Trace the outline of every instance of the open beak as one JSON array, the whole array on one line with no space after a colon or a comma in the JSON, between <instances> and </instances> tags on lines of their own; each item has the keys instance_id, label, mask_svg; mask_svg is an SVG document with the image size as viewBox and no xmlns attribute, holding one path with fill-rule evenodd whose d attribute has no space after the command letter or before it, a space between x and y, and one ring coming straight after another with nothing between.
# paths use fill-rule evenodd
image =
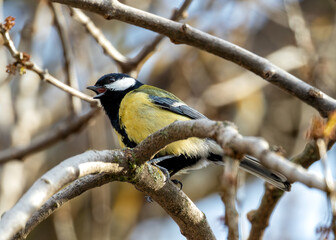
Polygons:
<instances>
[{"instance_id":1,"label":"open beak","mask_svg":"<svg viewBox=\"0 0 336 240\"><path fill-rule=\"evenodd\" d=\"M88 86L87 89L94 91L97 95L92 98L97 99L98 99L104 95L107 90L105 87L93 86Z\"/></svg>"}]
</instances>

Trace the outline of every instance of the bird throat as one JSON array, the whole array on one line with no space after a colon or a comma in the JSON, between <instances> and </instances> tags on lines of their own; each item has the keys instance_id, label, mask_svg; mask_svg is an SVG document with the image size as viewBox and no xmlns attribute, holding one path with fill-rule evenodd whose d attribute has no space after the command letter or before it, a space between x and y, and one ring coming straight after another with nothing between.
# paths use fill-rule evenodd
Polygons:
<instances>
[{"instance_id":1,"label":"bird throat","mask_svg":"<svg viewBox=\"0 0 336 240\"><path fill-rule=\"evenodd\" d=\"M101 103L105 111L108 116L113 127L122 138L122 142L128 147L132 148L136 146L137 144L129 139L125 131L125 130L120 123L119 112L119 110L121 102L125 96L127 94L133 90L139 87L144 84L137 82L138 83L131 88L124 91L107 91L104 96L101 99L100 97Z\"/></svg>"}]
</instances>

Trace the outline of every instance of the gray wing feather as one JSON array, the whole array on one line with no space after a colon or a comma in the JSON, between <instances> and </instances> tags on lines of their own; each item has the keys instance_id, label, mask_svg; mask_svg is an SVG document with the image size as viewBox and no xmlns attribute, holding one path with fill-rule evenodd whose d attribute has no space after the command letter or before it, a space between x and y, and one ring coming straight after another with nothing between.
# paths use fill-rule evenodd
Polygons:
<instances>
[{"instance_id":1,"label":"gray wing feather","mask_svg":"<svg viewBox=\"0 0 336 240\"><path fill-rule=\"evenodd\" d=\"M199 119L206 118L205 116L189 106L182 102L174 99L149 95L151 96L149 96L153 103L162 108L181 115L186 116L192 119Z\"/></svg>"}]
</instances>

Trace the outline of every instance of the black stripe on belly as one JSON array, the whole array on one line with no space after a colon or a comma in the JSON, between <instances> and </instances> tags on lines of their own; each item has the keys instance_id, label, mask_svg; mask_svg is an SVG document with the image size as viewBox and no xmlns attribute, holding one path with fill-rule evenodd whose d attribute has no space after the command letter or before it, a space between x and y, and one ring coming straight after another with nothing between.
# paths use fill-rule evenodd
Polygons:
<instances>
[{"instance_id":1,"label":"black stripe on belly","mask_svg":"<svg viewBox=\"0 0 336 240\"><path fill-rule=\"evenodd\" d=\"M126 133L125 128L121 128L118 120L114 120L112 121L111 122L116 131L121 135L122 139L122 141L126 147L133 148L138 145L133 141L132 141L129 139L127 134ZM119 119L119 114L117 114L118 119Z\"/></svg>"},{"instance_id":2,"label":"black stripe on belly","mask_svg":"<svg viewBox=\"0 0 336 240\"><path fill-rule=\"evenodd\" d=\"M126 90L128 91L118 92L112 92L108 91L105 95L105 96L100 99L106 113L107 114L114 129L121 135L123 144L129 148L133 148L138 144L129 139L127 134L126 133L125 128L121 127L120 119L119 114L119 110L121 102L124 97L130 90Z\"/></svg>"}]
</instances>

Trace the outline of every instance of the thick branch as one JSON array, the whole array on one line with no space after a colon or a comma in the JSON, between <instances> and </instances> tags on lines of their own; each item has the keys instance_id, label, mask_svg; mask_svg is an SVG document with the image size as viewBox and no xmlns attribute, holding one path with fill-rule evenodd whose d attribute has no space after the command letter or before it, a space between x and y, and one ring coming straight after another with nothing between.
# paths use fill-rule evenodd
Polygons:
<instances>
[{"instance_id":1,"label":"thick branch","mask_svg":"<svg viewBox=\"0 0 336 240\"><path fill-rule=\"evenodd\" d=\"M208 138L212 138L221 145L223 149L231 149L236 153L250 155L260 160L263 165L268 168L279 172L286 176L289 182L300 182L306 185L306 186L319 189L323 191L327 191L326 185L324 179L320 176L316 174L307 172L304 168L287 160L283 157L270 150L267 142L261 138L255 137L245 137L241 135L233 125L227 122L221 123L205 119L200 120L186 121L175 122L151 135L142 142L134 149L135 159L139 162L144 162L169 143L191 137Z\"/></svg>"},{"instance_id":2,"label":"thick branch","mask_svg":"<svg viewBox=\"0 0 336 240\"><path fill-rule=\"evenodd\" d=\"M138 189L148 194L164 208L180 226L182 232L187 238L191 239L196 236L200 236L204 239L215 239L208 225L204 214L197 209L190 199L189 199L170 182L166 183L162 180L162 175L160 170L146 167L137 167L145 162L145 156L152 156L157 147L148 148L147 144L140 144L136 149L130 150L110 152L111 151L93 152L91 151L74 157L63 162L47 173L39 180L32 187L19 201L14 208L6 213L0 223L0 239L7 239L15 234L22 229L30 216L53 194L67 184L79 178L88 174L106 172L111 172L108 167L111 167L117 175L123 173L122 179L135 184ZM143 154L143 162L138 156L141 151ZM147 141L151 146L156 146L151 142ZM174 141L172 138L168 143ZM112 163L105 163L108 161L112 161ZM155 139L149 138L155 142ZM86 162L89 158L90 162Z\"/></svg>"},{"instance_id":3,"label":"thick branch","mask_svg":"<svg viewBox=\"0 0 336 240\"><path fill-rule=\"evenodd\" d=\"M115 175L103 173L101 174L88 175L82 178L76 180L55 194L40 208L33 214L27 223L25 227L20 232L15 235L14 239L25 239L32 230L39 224L65 203L70 200L93 188L101 186L114 180L116 177Z\"/></svg>"},{"instance_id":4,"label":"thick branch","mask_svg":"<svg viewBox=\"0 0 336 240\"><path fill-rule=\"evenodd\" d=\"M240 47L221 39L184 24L178 23L128 6L120 3L115 0L109 1L69 0L52 0L52 1L66 4L70 6L80 8L101 14L108 19L115 19L154 31L164 35L170 38L172 42L181 44L181 43L193 46L233 62L253 72L271 83L276 85L287 92L295 96L316 109L322 116L327 117L327 115L336 109L336 100L322 92L274 65L265 59L254 54Z\"/></svg>"},{"instance_id":5,"label":"thick branch","mask_svg":"<svg viewBox=\"0 0 336 240\"><path fill-rule=\"evenodd\" d=\"M140 181L135 184L136 188L142 191L153 198L172 218L179 226L182 234L188 239L216 239L210 227L207 222L206 217L186 195L175 184L170 181L166 182L157 180L158 174L161 174L160 170L156 169L154 173L150 165L146 164Z\"/></svg>"},{"instance_id":6,"label":"thick branch","mask_svg":"<svg viewBox=\"0 0 336 240\"><path fill-rule=\"evenodd\" d=\"M111 173L122 181L127 181L133 184L140 190L149 195L163 207L172 218L176 221L184 235L189 239L197 238L204 239L215 239L203 213L198 210L192 202L172 183L163 181L161 171L144 163L152 156L163 147L172 142L192 137L213 138L225 149L230 149L237 153L251 155L260 159L262 164L283 174L292 182L299 181L309 186L326 191L327 189L323 178L310 173L270 151L266 142L259 138L241 136L231 124L211 121L207 119L200 120L176 122L150 136L135 148L122 151L90 151L69 159L57 166L41 177L10 211L4 214L0 222L0 239L7 239L20 231L35 211L41 207L44 202L66 185L79 178L94 173Z\"/></svg>"},{"instance_id":7,"label":"thick branch","mask_svg":"<svg viewBox=\"0 0 336 240\"><path fill-rule=\"evenodd\" d=\"M19 230L23 228L28 220L34 212L42 206L42 204L63 187L69 183L79 178L90 174L102 172L109 172L117 175L122 173L125 167L127 170L127 165L123 165L118 163L107 162L108 159L116 159L122 157L123 152L119 151L109 152L111 151L105 151L99 152L89 151L64 161L49 171L36 181L33 185L16 204L13 208L5 213L2 217L0 223L0 239L2 240L9 239L16 234Z\"/></svg>"},{"instance_id":8,"label":"thick branch","mask_svg":"<svg viewBox=\"0 0 336 240\"><path fill-rule=\"evenodd\" d=\"M167 212L179 225L184 235L189 237L187 239L193 239L193 236L202 236L202 239L215 239L203 213L198 210L192 202L183 192L178 190L174 184L168 183L163 188L160 182L160 186L156 186L158 183L158 179L153 178L153 174L157 176L158 172L153 172L153 169L149 169L149 173L147 168L145 174L144 172L140 181L135 183L137 189L151 195L151 197L163 207ZM16 238L25 238L38 224L49 216L58 208L68 201L86 191L110 182L116 180L133 182L135 181L125 176L119 178L114 174L103 174L89 175L77 180L66 187L49 199L29 220L23 230L16 234Z\"/></svg>"}]
</instances>

